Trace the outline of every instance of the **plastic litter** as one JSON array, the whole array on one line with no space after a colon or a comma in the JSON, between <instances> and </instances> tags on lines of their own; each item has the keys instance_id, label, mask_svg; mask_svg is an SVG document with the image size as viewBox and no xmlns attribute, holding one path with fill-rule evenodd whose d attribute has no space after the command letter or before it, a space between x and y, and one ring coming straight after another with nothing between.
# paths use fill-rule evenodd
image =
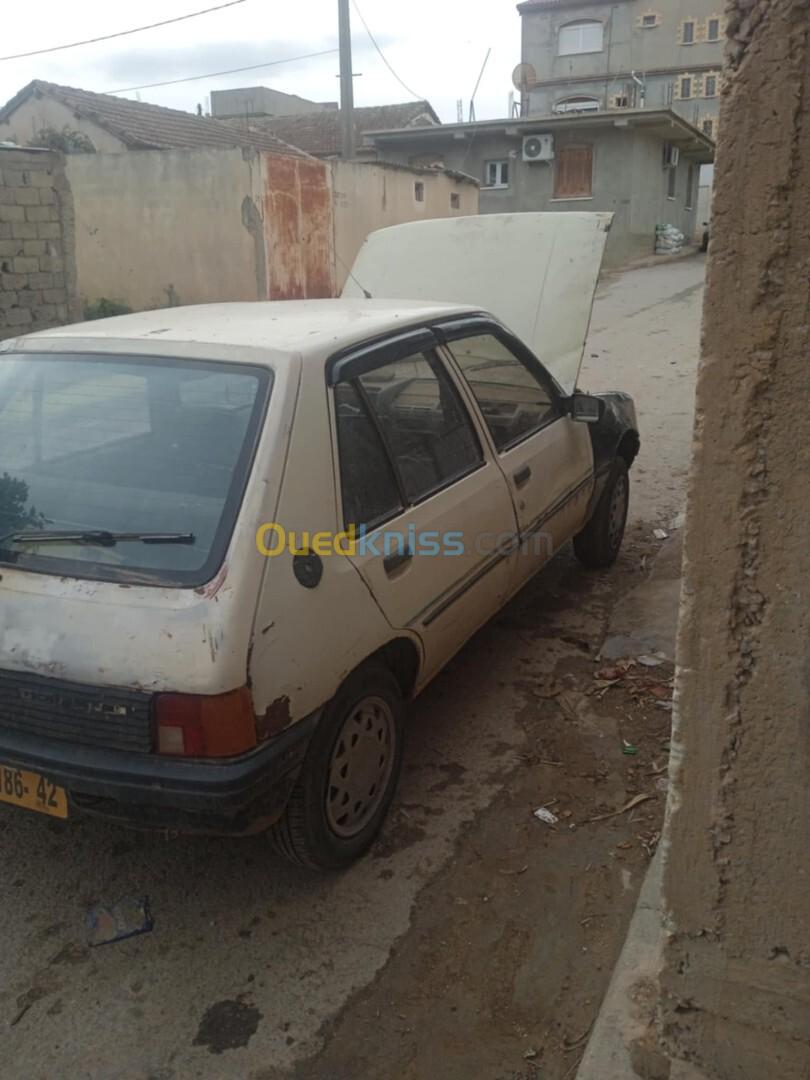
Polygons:
<instances>
[{"instance_id":1,"label":"plastic litter","mask_svg":"<svg viewBox=\"0 0 810 1080\"><path fill-rule=\"evenodd\" d=\"M654 538L659 540L663 540L667 539L669 535L667 531L661 528L657 528L653 530L653 534Z\"/></svg>"},{"instance_id":2,"label":"plastic litter","mask_svg":"<svg viewBox=\"0 0 810 1080\"><path fill-rule=\"evenodd\" d=\"M558 823L558 817L545 807L541 807L533 812L533 816L537 819L549 825L554 825Z\"/></svg>"},{"instance_id":3,"label":"plastic litter","mask_svg":"<svg viewBox=\"0 0 810 1080\"><path fill-rule=\"evenodd\" d=\"M679 254L682 250L686 240L685 235L677 228L670 224L661 224L656 226L655 235L655 253L661 255L668 255Z\"/></svg>"},{"instance_id":4,"label":"plastic litter","mask_svg":"<svg viewBox=\"0 0 810 1080\"><path fill-rule=\"evenodd\" d=\"M646 667L655 667L661 665L663 662L663 656L647 654L637 657L637 662Z\"/></svg>"},{"instance_id":5,"label":"plastic litter","mask_svg":"<svg viewBox=\"0 0 810 1080\"><path fill-rule=\"evenodd\" d=\"M139 898L127 897L110 907L96 906L89 910L86 922L89 946L95 947L120 941L151 932L154 926L154 922L150 908L148 897Z\"/></svg>"}]
</instances>

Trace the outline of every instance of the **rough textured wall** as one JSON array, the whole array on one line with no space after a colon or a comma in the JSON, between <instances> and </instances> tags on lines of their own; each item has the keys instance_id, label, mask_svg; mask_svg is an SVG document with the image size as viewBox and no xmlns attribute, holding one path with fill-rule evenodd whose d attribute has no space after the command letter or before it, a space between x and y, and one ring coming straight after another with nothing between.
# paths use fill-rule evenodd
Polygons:
<instances>
[{"instance_id":1,"label":"rough textured wall","mask_svg":"<svg viewBox=\"0 0 810 1080\"><path fill-rule=\"evenodd\" d=\"M261 157L240 149L201 149L69 155L67 168L75 202L78 281L82 299L90 304L103 298L119 302L135 310L220 301L265 299L267 294L262 223Z\"/></svg>"},{"instance_id":2,"label":"rough textured wall","mask_svg":"<svg viewBox=\"0 0 810 1080\"><path fill-rule=\"evenodd\" d=\"M665 892L670 931L663 978L662 1031L675 1056L692 1060L709 1076L740 1080L806 1080L810 1071L810 615L807 598L810 575L810 414L807 389L810 354L810 0L729 0L729 83L724 102L714 204L714 232L704 317L703 359L699 375L695 449L687 527Z\"/></svg>"},{"instance_id":3,"label":"rough textured wall","mask_svg":"<svg viewBox=\"0 0 810 1080\"><path fill-rule=\"evenodd\" d=\"M428 171L383 163L366 163L331 161L335 225L336 277L339 292L343 286L356 256L369 233L378 229L415 220L477 214L479 210L479 187L474 183L460 180L446 173ZM416 187L422 185L422 201L416 199Z\"/></svg>"},{"instance_id":4,"label":"rough textured wall","mask_svg":"<svg viewBox=\"0 0 810 1080\"><path fill-rule=\"evenodd\" d=\"M7 338L74 321L78 318L74 253L74 226L73 203L61 155L48 151L21 151L0 149L0 339Z\"/></svg>"}]
</instances>

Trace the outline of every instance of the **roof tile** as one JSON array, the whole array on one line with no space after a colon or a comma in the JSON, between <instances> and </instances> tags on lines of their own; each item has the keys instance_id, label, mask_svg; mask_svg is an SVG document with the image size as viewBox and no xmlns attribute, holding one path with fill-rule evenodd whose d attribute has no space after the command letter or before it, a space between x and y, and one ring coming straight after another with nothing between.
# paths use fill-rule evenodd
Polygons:
<instances>
[{"instance_id":1,"label":"roof tile","mask_svg":"<svg viewBox=\"0 0 810 1080\"><path fill-rule=\"evenodd\" d=\"M182 111L33 79L0 110L0 123L12 114L21 103L33 94L54 97L82 118L92 121L120 139L129 149L190 149L206 147L244 147L296 156L307 156L298 148L288 144L266 129L240 129L232 124Z\"/></svg>"}]
</instances>

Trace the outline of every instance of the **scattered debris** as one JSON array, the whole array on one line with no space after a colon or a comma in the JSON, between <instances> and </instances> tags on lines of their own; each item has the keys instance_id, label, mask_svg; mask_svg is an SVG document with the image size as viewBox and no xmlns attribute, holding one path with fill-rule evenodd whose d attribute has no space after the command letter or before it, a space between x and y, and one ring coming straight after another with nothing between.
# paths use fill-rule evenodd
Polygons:
<instances>
[{"instance_id":1,"label":"scattered debris","mask_svg":"<svg viewBox=\"0 0 810 1080\"><path fill-rule=\"evenodd\" d=\"M665 530L661 528L657 528L653 530L653 537L658 540L663 540L668 539L669 533Z\"/></svg>"},{"instance_id":2,"label":"scattered debris","mask_svg":"<svg viewBox=\"0 0 810 1080\"><path fill-rule=\"evenodd\" d=\"M591 823L609 819L621 815L630 811L642 803L654 798L655 796L651 794L639 794L631 799L625 806L618 810L606 814L600 815L587 819L586 823Z\"/></svg>"},{"instance_id":3,"label":"scattered debris","mask_svg":"<svg viewBox=\"0 0 810 1080\"><path fill-rule=\"evenodd\" d=\"M532 1060L538 1057L538 1051L533 1048L529 1048L529 1049L525 1051L523 1055L524 1059L528 1060Z\"/></svg>"},{"instance_id":4,"label":"scattered debris","mask_svg":"<svg viewBox=\"0 0 810 1080\"><path fill-rule=\"evenodd\" d=\"M627 756L634 756L638 754L638 748L634 745L630 743L623 739L622 753Z\"/></svg>"},{"instance_id":5,"label":"scattered debris","mask_svg":"<svg viewBox=\"0 0 810 1080\"><path fill-rule=\"evenodd\" d=\"M549 825L554 825L558 823L558 817L545 807L537 808L533 813L533 816L537 819Z\"/></svg>"},{"instance_id":6,"label":"scattered debris","mask_svg":"<svg viewBox=\"0 0 810 1080\"><path fill-rule=\"evenodd\" d=\"M95 947L132 938L153 931L154 924L148 897L138 898L129 897L121 900L116 904L108 908L100 905L90 909L86 922L89 946Z\"/></svg>"},{"instance_id":7,"label":"scattered debris","mask_svg":"<svg viewBox=\"0 0 810 1080\"><path fill-rule=\"evenodd\" d=\"M661 665L666 658L661 654L650 654L637 657L637 662L646 667L656 667Z\"/></svg>"},{"instance_id":8,"label":"scattered debris","mask_svg":"<svg viewBox=\"0 0 810 1080\"><path fill-rule=\"evenodd\" d=\"M510 876L519 876L528 871L528 865L524 865L524 866L516 870L500 869L499 872L500 874Z\"/></svg>"}]
</instances>

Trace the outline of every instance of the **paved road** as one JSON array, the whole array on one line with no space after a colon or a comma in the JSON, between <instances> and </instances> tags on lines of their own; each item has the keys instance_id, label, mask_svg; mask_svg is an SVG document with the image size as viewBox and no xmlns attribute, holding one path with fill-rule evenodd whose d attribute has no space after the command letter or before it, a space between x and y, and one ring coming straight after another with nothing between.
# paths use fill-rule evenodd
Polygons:
<instances>
[{"instance_id":1,"label":"paved road","mask_svg":"<svg viewBox=\"0 0 810 1080\"><path fill-rule=\"evenodd\" d=\"M449 864L463 828L493 805L523 749L525 734L519 720L527 701L526 664L545 671L603 631L612 602L610 582L588 587L587 602L575 601L583 582L562 556L491 626L482 631L416 704L400 798L373 856L338 877L314 877L273 858L262 838L238 841L141 836L91 821L56 823L0 807L2 954L0 965L0 1077L18 1080L59 1076L106 1078L276 1077L319 1049L326 1024L383 969L397 940L403 950L421 889ZM644 448L637 472L634 518L639 535L670 519L682 504L697 348L702 262L696 259L608 278L597 300L583 383L594 390L618 385L634 393L639 404ZM96 950L87 949L83 924L88 907L130 895L149 895L156 923L152 934Z\"/></svg>"}]
</instances>

